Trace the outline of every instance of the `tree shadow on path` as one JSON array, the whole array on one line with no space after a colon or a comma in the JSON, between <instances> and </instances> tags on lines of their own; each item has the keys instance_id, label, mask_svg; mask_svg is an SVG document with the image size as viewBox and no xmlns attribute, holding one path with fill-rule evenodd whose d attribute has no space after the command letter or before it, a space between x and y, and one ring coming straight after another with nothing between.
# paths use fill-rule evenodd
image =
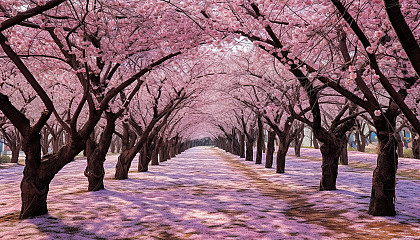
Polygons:
<instances>
[{"instance_id":1,"label":"tree shadow on path","mask_svg":"<svg viewBox=\"0 0 420 240\"><path fill-rule=\"evenodd\" d=\"M337 204L345 204L345 202L332 204L328 207L324 205L318 206L309 200L312 194L311 189L306 190L302 189L297 190L285 185L280 185L270 181L261 176L259 172L250 165L245 164L236 158L219 150L214 150L234 169L242 174L247 176L252 183L266 196L269 196L275 199L286 201L291 207L284 210L284 214L291 218L303 219L307 223L314 224L325 227L327 229L332 231L332 233L328 233L329 237L336 237L339 233L352 239L387 239L405 237L414 237L406 239L420 239L420 234L415 229L416 227L410 224L399 222L394 218L376 218L363 212L350 209L337 208ZM358 193L342 190L340 190L333 193L360 197ZM354 222L354 216L356 216L358 221ZM351 214L352 218L346 216ZM334 192L325 192L327 194ZM325 200L320 199L321 202Z\"/></svg>"}]
</instances>

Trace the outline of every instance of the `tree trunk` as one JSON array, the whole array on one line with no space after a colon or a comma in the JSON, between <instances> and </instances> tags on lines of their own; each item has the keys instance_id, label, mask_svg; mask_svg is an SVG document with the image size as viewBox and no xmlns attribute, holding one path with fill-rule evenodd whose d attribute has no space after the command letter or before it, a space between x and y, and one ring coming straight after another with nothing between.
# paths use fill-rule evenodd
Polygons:
<instances>
[{"instance_id":1,"label":"tree trunk","mask_svg":"<svg viewBox=\"0 0 420 240\"><path fill-rule=\"evenodd\" d=\"M163 139L162 139L162 143L159 148L159 161L162 162L166 161L165 156L165 148L167 147L166 142L163 141Z\"/></svg>"},{"instance_id":2,"label":"tree trunk","mask_svg":"<svg viewBox=\"0 0 420 240\"><path fill-rule=\"evenodd\" d=\"M144 172L148 170L144 168L148 168L148 166L144 166L144 163L147 162L147 146L148 145L144 144L140 152L138 165L138 172Z\"/></svg>"},{"instance_id":3,"label":"tree trunk","mask_svg":"<svg viewBox=\"0 0 420 240\"><path fill-rule=\"evenodd\" d=\"M52 149L53 153L57 153L60 148L60 141L56 140L52 142Z\"/></svg>"},{"instance_id":4,"label":"tree trunk","mask_svg":"<svg viewBox=\"0 0 420 240\"><path fill-rule=\"evenodd\" d=\"M123 151L118 158L118 161L116 167L115 177L113 177L117 180L120 180L127 179L130 166L131 166L131 161L128 160L127 157L129 153L129 150L125 151Z\"/></svg>"},{"instance_id":5,"label":"tree trunk","mask_svg":"<svg viewBox=\"0 0 420 240\"><path fill-rule=\"evenodd\" d=\"M237 137L237 133L234 129L232 136L232 142L233 154L236 155L240 155L240 145Z\"/></svg>"},{"instance_id":6,"label":"tree trunk","mask_svg":"<svg viewBox=\"0 0 420 240\"><path fill-rule=\"evenodd\" d=\"M413 131L412 136L414 136L412 142L412 146L413 158L418 159L420 159L420 142L419 135Z\"/></svg>"},{"instance_id":7,"label":"tree trunk","mask_svg":"<svg viewBox=\"0 0 420 240\"><path fill-rule=\"evenodd\" d=\"M398 156L402 158L404 157L404 148L403 143L401 138L399 134L398 135L399 137L396 139L397 143Z\"/></svg>"},{"instance_id":8,"label":"tree trunk","mask_svg":"<svg viewBox=\"0 0 420 240\"><path fill-rule=\"evenodd\" d=\"M116 153L116 143L115 139L111 141L110 150L111 153Z\"/></svg>"},{"instance_id":9,"label":"tree trunk","mask_svg":"<svg viewBox=\"0 0 420 240\"><path fill-rule=\"evenodd\" d=\"M359 129L356 129L355 135L356 147L357 151L361 152L365 152L366 144L366 139L364 133L363 135L363 130Z\"/></svg>"},{"instance_id":10,"label":"tree trunk","mask_svg":"<svg viewBox=\"0 0 420 240\"><path fill-rule=\"evenodd\" d=\"M90 138L87 140L86 147L87 165L84 174L88 179L88 191L98 191L104 189L103 176L104 178L105 170L103 164L103 163L105 159L101 159L101 155L100 151L96 150L99 147L93 139L94 138Z\"/></svg>"},{"instance_id":11,"label":"tree trunk","mask_svg":"<svg viewBox=\"0 0 420 240\"><path fill-rule=\"evenodd\" d=\"M348 165L348 158L347 143L347 139L342 139L341 144L341 151L339 160L339 164L344 165Z\"/></svg>"},{"instance_id":12,"label":"tree trunk","mask_svg":"<svg viewBox=\"0 0 420 240\"><path fill-rule=\"evenodd\" d=\"M151 162L153 149L146 143L143 147L143 153L141 158L141 162L139 162L139 172L146 172L148 171L149 163Z\"/></svg>"},{"instance_id":13,"label":"tree trunk","mask_svg":"<svg viewBox=\"0 0 420 240\"><path fill-rule=\"evenodd\" d=\"M285 144L280 142L280 145L279 143L276 159L276 173L284 173L285 171L285 164L286 156L288 149L289 148L284 146Z\"/></svg>"},{"instance_id":14,"label":"tree trunk","mask_svg":"<svg viewBox=\"0 0 420 240\"><path fill-rule=\"evenodd\" d=\"M248 161L253 161L253 147L254 139L250 138L247 137L246 142L246 151L245 160Z\"/></svg>"},{"instance_id":15,"label":"tree trunk","mask_svg":"<svg viewBox=\"0 0 420 240\"><path fill-rule=\"evenodd\" d=\"M152 149L151 160L151 165L159 165L158 156L158 144L155 144L155 146L153 150Z\"/></svg>"},{"instance_id":16,"label":"tree trunk","mask_svg":"<svg viewBox=\"0 0 420 240\"><path fill-rule=\"evenodd\" d=\"M173 139L170 141L170 156L171 158L176 156L176 150L175 152L176 143L175 141L177 140Z\"/></svg>"},{"instance_id":17,"label":"tree trunk","mask_svg":"<svg viewBox=\"0 0 420 240\"><path fill-rule=\"evenodd\" d=\"M262 141L262 149L263 153L266 153L267 149L265 142L265 136L264 134Z\"/></svg>"},{"instance_id":18,"label":"tree trunk","mask_svg":"<svg viewBox=\"0 0 420 240\"><path fill-rule=\"evenodd\" d=\"M116 139L116 153L121 153L122 149L122 141L118 136Z\"/></svg>"},{"instance_id":19,"label":"tree trunk","mask_svg":"<svg viewBox=\"0 0 420 240\"><path fill-rule=\"evenodd\" d=\"M274 142L276 135L274 131L269 131L268 134L267 150L266 155L266 160L265 167L267 168L271 168L273 163L274 146Z\"/></svg>"},{"instance_id":20,"label":"tree trunk","mask_svg":"<svg viewBox=\"0 0 420 240\"><path fill-rule=\"evenodd\" d=\"M21 143L18 143L18 145L12 148L11 149L12 154L11 159L11 163L18 163L20 150L21 150Z\"/></svg>"},{"instance_id":21,"label":"tree trunk","mask_svg":"<svg viewBox=\"0 0 420 240\"><path fill-rule=\"evenodd\" d=\"M296 157L300 157L300 153L302 144L303 143L304 135L304 125L302 124L303 125L299 127L298 133L297 133L295 138L294 139L294 149L295 155Z\"/></svg>"},{"instance_id":22,"label":"tree trunk","mask_svg":"<svg viewBox=\"0 0 420 240\"><path fill-rule=\"evenodd\" d=\"M255 163L257 164L261 164L262 162L263 149L264 139L264 134L263 123L260 116L257 120L258 126L258 131L257 144L256 161Z\"/></svg>"},{"instance_id":23,"label":"tree trunk","mask_svg":"<svg viewBox=\"0 0 420 240\"><path fill-rule=\"evenodd\" d=\"M106 112L106 125L101 135L100 140L98 144L96 142L93 135L87 140L86 145L87 161L87 165L84 174L88 179L88 191L98 191L104 189L104 183L103 181L105 173L104 164L109 147L112 141L112 136L114 132L115 128L115 122L117 117L114 113Z\"/></svg>"},{"instance_id":24,"label":"tree trunk","mask_svg":"<svg viewBox=\"0 0 420 240\"><path fill-rule=\"evenodd\" d=\"M119 155L116 167L116 170L114 178L117 180L120 180L127 179L130 166L132 161L131 157L134 157L132 153L131 152L133 146L136 138L136 134L130 131L128 123L123 123L123 134L121 140L122 144L122 153Z\"/></svg>"},{"instance_id":25,"label":"tree trunk","mask_svg":"<svg viewBox=\"0 0 420 240\"><path fill-rule=\"evenodd\" d=\"M322 174L320 184L320 191L329 190L336 190L336 180L338 173L338 163L342 148L338 145L331 142L327 143L324 143L320 148L322 156Z\"/></svg>"},{"instance_id":26,"label":"tree trunk","mask_svg":"<svg viewBox=\"0 0 420 240\"><path fill-rule=\"evenodd\" d=\"M377 161L377 166L373 172L371 198L368 213L375 216L393 216L396 214L395 209L395 195L396 173L398 164L397 145L397 141L393 134L393 130L395 127L395 119L394 121L383 118L382 121L377 120L375 123L375 127L377 131L378 146L379 150Z\"/></svg>"},{"instance_id":27,"label":"tree trunk","mask_svg":"<svg viewBox=\"0 0 420 240\"><path fill-rule=\"evenodd\" d=\"M317 139L316 140L315 136L313 136L313 145L315 149L320 149L319 143Z\"/></svg>"},{"instance_id":28,"label":"tree trunk","mask_svg":"<svg viewBox=\"0 0 420 240\"><path fill-rule=\"evenodd\" d=\"M169 145L168 141L165 141L165 143L162 148L163 150L163 161L166 161L170 159L169 149Z\"/></svg>"},{"instance_id":29,"label":"tree trunk","mask_svg":"<svg viewBox=\"0 0 420 240\"><path fill-rule=\"evenodd\" d=\"M240 136L239 140L240 144L240 148L239 152L240 154L238 155L242 158L245 158L245 135L241 133L240 133L239 137Z\"/></svg>"},{"instance_id":30,"label":"tree trunk","mask_svg":"<svg viewBox=\"0 0 420 240\"><path fill-rule=\"evenodd\" d=\"M41 147L42 155L47 155L48 153L49 146L48 141L49 143L48 139L48 135L49 135L45 127L44 127L42 131L41 140Z\"/></svg>"},{"instance_id":31,"label":"tree trunk","mask_svg":"<svg viewBox=\"0 0 420 240\"><path fill-rule=\"evenodd\" d=\"M24 219L35 216L43 215L48 212L47 205L47 196L49 189L49 185L50 181L38 178L38 170L41 163L41 143L40 145L41 137L39 134L35 134L31 137L27 137L22 141L24 142L23 146L26 156L26 164L23 173L23 178L21 182L21 191L22 205L19 219Z\"/></svg>"},{"instance_id":32,"label":"tree trunk","mask_svg":"<svg viewBox=\"0 0 420 240\"><path fill-rule=\"evenodd\" d=\"M42 215L47 213L47 204L46 200L49 189L49 184L54 177L61 169L64 166L73 160L76 155L84 148L86 139L75 139L65 146L56 154L48 155L41 160L41 153L40 134L31 134L31 136L23 138L23 149L26 155L25 166L23 173L23 178L21 184L22 207L20 215L21 219Z\"/></svg>"}]
</instances>

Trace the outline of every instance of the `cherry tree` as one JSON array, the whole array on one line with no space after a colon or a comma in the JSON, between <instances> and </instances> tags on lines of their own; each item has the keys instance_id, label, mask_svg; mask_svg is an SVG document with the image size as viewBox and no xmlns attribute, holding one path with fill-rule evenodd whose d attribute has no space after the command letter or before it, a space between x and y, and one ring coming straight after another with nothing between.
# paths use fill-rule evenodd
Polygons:
<instances>
[{"instance_id":1,"label":"cherry tree","mask_svg":"<svg viewBox=\"0 0 420 240\"><path fill-rule=\"evenodd\" d=\"M9 24L11 18L2 23L2 33L0 41L3 50L19 69L44 103L46 109L32 129L28 128L30 123L14 106L9 102L6 95L1 95L2 111L19 130L24 138L24 149L27 156L22 188L22 209L21 218L47 213L46 200L49 183L57 172L85 148L85 144L103 114L109 107L110 101L123 90L155 67L179 54L182 47L197 44L190 35L185 34L187 29L191 30L188 23L189 19L182 17L173 9L163 8L160 4L150 5L146 4L129 7L118 2L91 2L87 1L77 5L65 4L58 6L53 13L25 20L35 15L27 16L19 26ZM47 80L36 79L32 73L25 65L16 51L30 52L27 57L43 57L49 61L50 66L58 66L63 71L68 71L67 78L80 88L76 91L83 95L75 101L76 107L68 123L64 121L54 108L54 104L40 84ZM56 153L41 162L40 153L40 144L32 144L26 147L25 142L40 143L39 133L53 112L55 117L69 135L69 142ZM124 77L115 79L116 70L126 64L123 62L133 62L137 64L136 72L130 72ZM162 12L169 19L175 19L179 25L171 23L156 30L156 21L161 21ZM160 16L142 15L149 10ZM187 37L189 41L184 41L180 37ZM86 116L84 122L80 122L82 116ZM171 42L171 47L166 43ZM173 41L168 37L174 37ZM38 68L41 72L44 68Z\"/></svg>"},{"instance_id":2,"label":"cherry tree","mask_svg":"<svg viewBox=\"0 0 420 240\"><path fill-rule=\"evenodd\" d=\"M277 58L298 79L308 96L314 120L313 130L315 135L323 144L322 152L327 153L325 146L332 146L339 141L330 141L336 138L322 130L318 97L320 86L330 87L366 111L372 119L379 136L380 153L378 157L378 167L374 174L370 213L374 215L395 215L393 200L394 191L384 190L395 188L396 156L393 136L396 117L401 109L405 115L412 119L415 114L404 103L407 88L411 88L416 81L412 68L405 63L407 58L395 41L395 36L389 30L389 26L384 19L383 9L378 9L377 5L368 3L364 4L351 4L350 12L340 1L293 1L277 4L262 1L246 3L231 1L229 3L208 1L199 14L190 7L185 8L189 14L194 15L199 23L219 32L240 34L254 42L256 46ZM392 101L386 106L381 99L384 90ZM358 22L353 18L352 14L358 14ZM377 23L380 23L381 30L377 31ZM358 25L363 20L363 29ZM408 18L410 22L416 18Z\"/></svg>"}]
</instances>

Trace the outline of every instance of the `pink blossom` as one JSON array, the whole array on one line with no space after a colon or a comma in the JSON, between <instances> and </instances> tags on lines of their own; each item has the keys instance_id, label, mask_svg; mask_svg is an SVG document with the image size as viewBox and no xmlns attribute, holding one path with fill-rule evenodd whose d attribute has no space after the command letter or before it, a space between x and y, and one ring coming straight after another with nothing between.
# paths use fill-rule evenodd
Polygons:
<instances>
[{"instance_id":1,"label":"pink blossom","mask_svg":"<svg viewBox=\"0 0 420 240\"><path fill-rule=\"evenodd\" d=\"M366 50L369 54L373 54L374 50L375 49L371 46L370 46L366 48Z\"/></svg>"}]
</instances>

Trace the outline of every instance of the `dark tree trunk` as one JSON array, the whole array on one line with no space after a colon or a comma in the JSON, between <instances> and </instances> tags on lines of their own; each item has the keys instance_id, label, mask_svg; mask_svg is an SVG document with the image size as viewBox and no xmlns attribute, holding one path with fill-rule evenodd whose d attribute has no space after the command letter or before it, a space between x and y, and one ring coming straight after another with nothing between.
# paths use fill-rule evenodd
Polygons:
<instances>
[{"instance_id":1,"label":"dark tree trunk","mask_svg":"<svg viewBox=\"0 0 420 240\"><path fill-rule=\"evenodd\" d=\"M55 174L59 172L61 168L73 160L76 155L82 151L86 143L86 139L75 139L61 149L57 154L47 155L41 161L41 153L40 134L32 134L32 136L23 140L23 149L26 155L26 163L21 184L22 208L20 215L21 219L42 215L47 213L47 204L46 200L49 189L49 185Z\"/></svg>"},{"instance_id":2,"label":"dark tree trunk","mask_svg":"<svg viewBox=\"0 0 420 240\"><path fill-rule=\"evenodd\" d=\"M140 152L138 166L138 172L146 172L148 170L148 166L144 166L147 161L147 144L144 144Z\"/></svg>"},{"instance_id":3,"label":"dark tree trunk","mask_svg":"<svg viewBox=\"0 0 420 240\"><path fill-rule=\"evenodd\" d=\"M131 166L131 160L130 162L127 158L128 153L129 155L129 151L123 151L118 158L118 161L116 167L115 178L116 180L120 180L127 179L130 166Z\"/></svg>"},{"instance_id":4,"label":"dark tree trunk","mask_svg":"<svg viewBox=\"0 0 420 240\"><path fill-rule=\"evenodd\" d=\"M402 158L403 156L404 158L404 148L403 143L401 137L396 138L398 139L396 139L397 143L398 156ZM397 135L399 136L399 134Z\"/></svg>"},{"instance_id":5,"label":"dark tree trunk","mask_svg":"<svg viewBox=\"0 0 420 240\"><path fill-rule=\"evenodd\" d=\"M232 147L233 143L231 139L227 138L226 140L225 151L231 153L233 153L233 150L232 152L233 148Z\"/></svg>"},{"instance_id":6,"label":"dark tree trunk","mask_svg":"<svg viewBox=\"0 0 420 240\"><path fill-rule=\"evenodd\" d=\"M180 154L182 152L183 142L179 141L181 140L179 138L176 145L176 155Z\"/></svg>"},{"instance_id":7,"label":"dark tree trunk","mask_svg":"<svg viewBox=\"0 0 420 240\"><path fill-rule=\"evenodd\" d=\"M366 144L366 139L364 134L363 133L363 129L361 129L357 128L355 132L355 136L356 146L357 151L361 152L365 152Z\"/></svg>"},{"instance_id":8,"label":"dark tree trunk","mask_svg":"<svg viewBox=\"0 0 420 240\"><path fill-rule=\"evenodd\" d=\"M348 146L347 142L347 138L343 138L341 141L341 151L339 160L339 164L344 165L348 165L348 157L347 144Z\"/></svg>"},{"instance_id":9,"label":"dark tree trunk","mask_svg":"<svg viewBox=\"0 0 420 240\"><path fill-rule=\"evenodd\" d=\"M21 150L21 143L18 143L18 145L11 148L12 155L11 158L11 163L18 163L20 150Z\"/></svg>"},{"instance_id":10,"label":"dark tree trunk","mask_svg":"<svg viewBox=\"0 0 420 240\"><path fill-rule=\"evenodd\" d=\"M24 143L23 148L25 152L26 156L26 164L23 173L23 178L21 182L21 188L22 206L20 214L20 219L25 219L29 217L37 216L46 214L48 212L47 205L47 195L49 190L49 186L50 180L46 179L39 179L38 174L38 170L41 163L41 143L40 145L41 138L39 134L34 134L34 136L25 138L23 141Z\"/></svg>"},{"instance_id":11,"label":"dark tree trunk","mask_svg":"<svg viewBox=\"0 0 420 240\"><path fill-rule=\"evenodd\" d=\"M122 149L122 142L120 138L118 136L116 139L116 151L115 149L116 153L121 153Z\"/></svg>"},{"instance_id":12,"label":"dark tree trunk","mask_svg":"<svg viewBox=\"0 0 420 240\"><path fill-rule=\"evenodd\" d=\"M241 133L240 132L239 139L240 148L239 152L240 154L238 155L242 158L245 158L245 135Z\"/></svg>"},{"instance_id":13,"label":"dark tree trunk","mask_svg":"<svg viewBox=\"0 0 420 240\"><path fill-rule=\"evenodd\" d=\"M116 153L116 143L115 139L111 141L110 150L111 153Z\"/></svg>"},{"instance_id":14,"label":"dark tree trunk","mask_svg":"<svg viewBox=\"0 0 420 240\"><path fill-rule=\"evenodd\" d=\"M412 134L413 138L412 143L412 146L413 158L418 159L420 159L420 140L418 134L417 135L414 131Z\"/></svg>"},{"instance_id":15,"label":"dark tree trunk","mask_svg":"<svg viewBox=\"0 0 420 240\"><path fill-rule=\"evenodd\" d=\"M294 149L295 155L296 157L300 157L301 147L302 143L300 141L300 143L295 141L294 144Z\"/></svg>"},{"instance_id":16,"label":"dark tree trunk","mask_svg":"<svg viewBox=\"0 0 420 240\"><path fill-rule=\"evenodd\" d=\"M331 141L332 142L325 142L320 148L322 156L322 174L320 184L320 191L329 190L336 190L336 180L338 173L338 165L339 159L342 149L339 144L335 144Z\"/></svg>"},{"instance_id":17,"label":"dark tree trunk","mask_svg":"<svg viewBox=\"0 0 420 240\"><path fill-rule=\"evenodd\" d=\"M302 144L304 139L304 126L303 124L298 128L297 133L294 139L294 149L295 155L296 157L300 157L300 153Z\"/></svg>"},{"instance_id":18,"label":"dark tree trunk","mask_svg":"<svg viewBox=\"0 0 420 240\"><path fill-rule=\"evenodd\" d=\"M41 147L42 155L47 155L48 153L49 144L47 143L49 143L48 139L48 135L49 135L47 130L45 126L42 131L41 140Z\"/></svg>"},{"instance_id":19,"label":"dark tree trunk","mask_svg":"<svg viewBox=\"0 0 420 240\"><path fill-rule=\"evenodd\" d=\"M164 161L166 161L170 159L169 146L168 142L165 142L165 145L163 154L164 158L163 156Z\"/></svg>"},{"instance_id":20,"label":"dark tree trunk","mask_svg":"<svg viewBox=\"0 0 420 240\"><path fill-rule=\"evenodd\" d=\"M266 153L267 149L265 142L265 136L263 136L262 143L262 149L263 153Z\"/></svg>"},{"instance_id":21,"label":"dark tree trunk","mask_svg":"<svg viewBox=\"0 0 420 240\"><path fill-rule=\"evenodd\" d=\"M252 138L248 138L247 136L246 143L246 151L245 160L248 161L253 161L253 149L254 139Z\"/></svg>"},{"instance_id":22,"label":"dark tree trunk","mask_svg":"<svg viewBox=\"0 0 420 240\"><path fill-rule=\"evenodd\" d=\"M166 161L165 156L165 149L167 146L165 140L164 142L162 138L162 142L159 148L159 161L162 162Z\"/></svg>"},{"instance_id":23,"label":"dark tree trunk","mask_svg":"<svg viewBox=\"0 0 420 240\"><path fill-rule=\"evenodd\" d=\"M256 161L255 163L257 164L261 164L262 162L263 149L264 139L264 134L263 123L261 117L258 117L257 121L258 125L258 129L257 144Z\"/></svg>"},{"instance_id":24,"label":"dark tree trunk","mask_svg":"<svg viewBox=\"0 0 420 240\"><path fill-rule=\"evenodd\" d=\"M273 164L274 145L274 142L276 135L274 131L269 131L268 134L267 150L266 155L266 160L265 167L267 168L271 168Z\"/></svg>"},{"instance_id":25,"label":"dark tree trunk","mask_svg":"<svg viewBox=\"0 0 420 240\"><path fill-rule=\"evenodd\" d=\"M170 143L170 158L175 157L176 155L176 149L175 151L176 145L176 140L174 139L172 139Z\"/></svg>"},{"instance_id":26,"label":"dark tree trunk","mask_svg":"<svg viewBox=\"0 0 420 240\"><path fill-rule=\"evenodd\" d=\"M147 142L145 145L144 143L143 152L145 154L142 154L141 161L139 164L139 172L146 172L148 171L149 163L151 162L152 158L153 149Z\"/></svg>"},{"instance_id":27,"label":"dark tree trunk","mask_svg":"<svg viewBox=\"0 0 420 240\"><path fill-rule=\"evenodd\" d=\"M98 191L104 189L104 181L103 183L105 173L104 164L109 147L112 141L112 136L115 129L115 122L118 117L114 114L106 111L106 125L101 135L99 143L94 140L94 136L93 133L86 143L87 165L84 174L88 179L88 191Z\"/></svg>"},{"instance_id":28,"label":"dark tree trunk","mask_svg":"<svg viewBox=\"0 0 420 240\"><path fill-rule=\"evenodd\" d=\"M234 129L232 132L232 147L233 153L234 155L238 155L239 157L240 153L240 145L237 137L237 133Z\"/></svg>"},{"instance_id":29,"label":"dark tree trunk","mask_svg":"<svg viewBox=\"0 0 420 240\"><path fill-rule=\"evenodd\" d=\"M155 143L154 146L153 151L152 149L151 161L151 165L159 165L158 154L159 145L160 145L159 143Z\"/></svg>"},{"instance_id":30,"label":"dark tree trunk","mask_svg":"<svg viewBox=\"0 0 420 240\"><path fill-rule=\"evenodd\" d=\"M57 153L60 148L60 141L56 140L52 142L52 149L53 153Z\"/></svg>"},{"instance_id":31,"label":"dark tree trunk","mask_svg":"<svg viewBox=\"0 0 420 240\"><path fill-rule=\"evenodd\" d=\"M130 166L131 166L132 158L134 154L131 152L137 137L135 133L131 131L130 131L128 123L123 123L123 134L121 140L122 149L122 153L119 155L116 167L115 177L113 177L117 180L120 180L127 179Z\"/></svg>"},{"instance_id":32,"label":"dark tree trunk","mask_svg":"<svg viewBox=\"0 0 420 240\"><path fill-rule=\"evenodd\" d=\"M276 159L276 173L284 173L285 171L285 164L286 156L288 149L288 147L285 147L283 143L280 143L278 147L278 149Z\"/></svg>"},{"instance_id":33,"label":"dark tree trunk","mask_svg":"<svg viewBox=\"0 0 420 240\"><path fill-rule=\"evenodd\" d=\"M87 165L84 174L88 179L88 191L98 191L104 189L103 179L105 172L103 165L105 158L101 160L101 154L99 150L95 150L99 148L98 144L94 141L93 136L87 140L86 147Z\"/></svg>"},{"instance_id":34,"label":"dark tree trunk","mask_svg":"<svg viewBox=\"0 0 420 240\"><path fill-rule=\"evenodd\" d=\"M316 140L315 136L313 136L313 145L315 149L320 149L319 143L317 139Z\"/></svg>"},{"instance_id":35,"label":"dark tree trunk","mask_svg":"<svg viewBox=\"0 0 420 240\"><path fill-rule=\"evenodd\" d=\"M373 172L371 198L368 213L375 216L393 216L396 214L395 209L395 195L396 173L398 164L397 145L397 141L393 134L393 129L395 129L395 119L388 117L388 119L383 118L374 122L377 133L379 151L377 161L377 166Z\"/></svg>"}]
</instances>

